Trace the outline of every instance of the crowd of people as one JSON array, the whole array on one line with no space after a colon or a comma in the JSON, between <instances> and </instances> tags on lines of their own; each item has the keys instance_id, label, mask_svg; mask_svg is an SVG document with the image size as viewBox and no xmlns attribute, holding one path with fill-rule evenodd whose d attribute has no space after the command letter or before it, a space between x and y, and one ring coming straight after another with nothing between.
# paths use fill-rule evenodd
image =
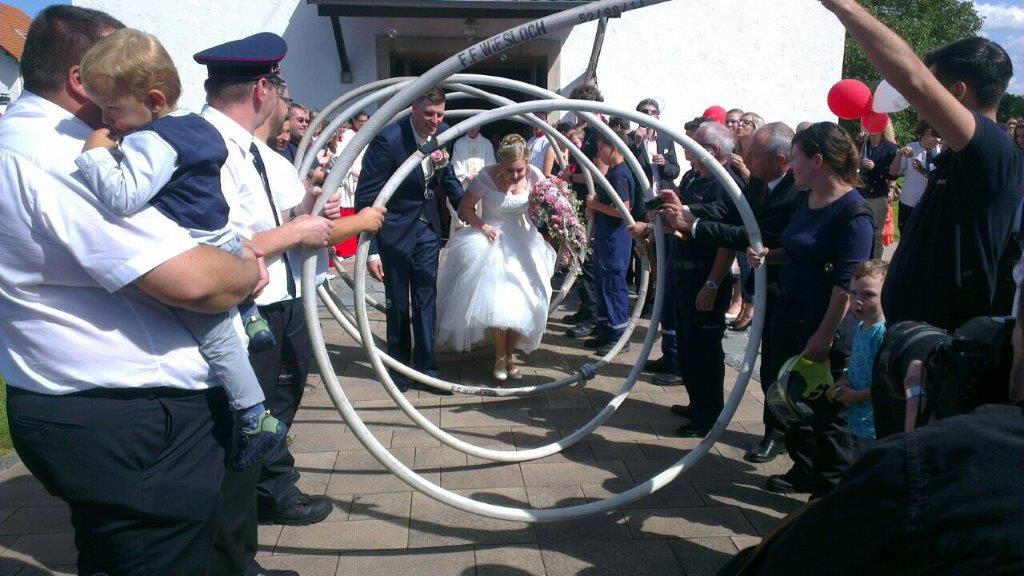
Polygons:
<instances>
[{"instance_id":1,"label":"crowd of people","mask_svg":"<svg viewBox=\"0 0 1024 576\"><path fill-rule=\"evenodd\" d=\"M891 127L853 137L835 122L802 123L795 128L748 110L711 106L683 127L703 153L686 150L684 173L672 138L645 124L581 114L555 124L559 140L508 134L493 144L475 128L447 149L431 150L431 138L445 130L445 92L435 87L414 100L409 118L386 125L360 154L336 190L321 190L344 149L370 117L360 112L317 148L308 174L292 166L318 111L293 101L279 63L288 50L282 38L265 32L200 51L193 59L207 68L206 104L198 115L177 107L182 88L177 71L158 39L91 8L51 5L31 23L21 64L25 91L0 120L1 212L8 216L0 237L10 249L0 253L0 338L12 440L29 471L70 506L83 574L295 574L261 568L256 559L256 524L311 525L326 518L332 505L298 490L295 464L284 438L306 390L310 353L299 271L303 249L319 249L318 282L325 281L329 253L351 257L358 233L371 233L368 274L385 285L387 352L399 362L437 378L437 347L462 351L492 340L496 381L522 379L517 353L537 349L546 328L557 253L528 215L530 190L544 181L566 181L593 229L566 335L602 357L620 346L641 254L653 254L654 222L661 220L667 248L660 319L661 355L644 366L658 384L685 386L688 402L671 405L680 437L706 437L724 408L726 330L747 331L755 317L754 269L767 272L759 381L766 395L783 374L819 365L836 378L798 418L764 407L764 435L743 457L760 464L788 451L792 469L766 479L770 492L810 492L812 503L726 567L729 574L893 572L980 573L1024 568L1020 447L1024 444L1024 340L1019 323L1007 403L915 430L914 413L882 414L874 362L892 324L909 319L951 331L973 317L1009 315L1021 280L1021 210L1024 193L1024 119L996 125L995 111L1013 73L1008 55L999 45L977 36L936 48L923 59L854 0L823 0L874 64L921 116L913 143L896 143ZM394 190L386 209L372 207L385 184L417 149L426 154ZM739 187L761 230L761 245L753 247L727 182ZM889 264L882 259L884 224L895 208L901 240ZM920 370L904 379L908 407L921 400ZM572 99L602 101L596 83L574 87ZM660 100L646 97L634 109L659 119ZM395 371L390 373L402 391L414 384ZM587 186L598 171L608 186Z\"/></svg>"}]
</instances>

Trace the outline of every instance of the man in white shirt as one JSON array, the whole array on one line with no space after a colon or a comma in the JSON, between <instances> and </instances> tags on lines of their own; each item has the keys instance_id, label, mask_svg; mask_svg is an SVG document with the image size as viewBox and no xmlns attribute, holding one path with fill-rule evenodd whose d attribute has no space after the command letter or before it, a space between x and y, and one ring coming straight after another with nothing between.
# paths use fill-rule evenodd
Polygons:
<instances>
[{"instance_id":1,"label":"man in white shirt","mask_svg":"<svg viewBox=\"0 0 1024 576\"><path fill-rule=\"evenodd\" d=\"M496 163L493 146L487 138L481 137L479 126L469 131L466 136L456 141L453 147L452 158L452 165L456 176L462 184L464 189L467 188L478 172L485 166Z\"/></svg>"},{"instance_id":2,"label":"man in white shirt","mask_svg":"<svg viewBox=\"0 0 1024 576\"><path fill-rule=\"evenodd\" d=\"M0 232L0 310L0 371L7 379L9 421L14 445L25 464L50 492L69 503L79 549L78 569L81 574L204 574L213 539L212 519L224 474L225 446L230 440L230 415L225 397L191 335L165 305L207 312L224 312L253 294L261 273L251 249L243 260L210 246L198 246L185 231L151 207L124 218L104 209L80 177L74 162L88 136L101 125L101 111L87 98L76 67L90 45L124 25L102 12L58 4L41 11L30 28L21 65L26 91L8 110L0 126L0 213L5 217Z\"/></svg>"},{"instance_id":3,"label":"man in white shirt","mask_svg":"<svg viewBox=\"0 0 1024 576\"><path fill-rule=\"evenodd\" d=\"M229 205L231 223L242 236L251 236L254 244L265 252L270 283L256 301L261 315L267 320L277 344L272 348L249 356L266 398L266 407L280 420L290 425L298 406L309 369L310 346L300 292L301 262L295 250L305 247L327 248L334 225L332 219L308 214L316 198L309 197L291 165L254 137L255 130L275 114L285 115L285 87L277 65L288 49L282 38L272 33L262 33L211 48L194 55L195 61L208 67L209 77L205 83L208 104L201 113L223 136L229 153L221 173L222 187ZM297 490L294 460L283 443L269 452L261 469L230 471L224 483L215 551L208 574L282 574L291 572L263 570L255 561L257 542L257 481L260 507L265 522L303 526L323 520L333 508L327 498L306 496ZM334 197L329 214L336 218L339 210Z\"/></svg>"},{"instance_id":4,"label":"man in white shirt","mask_svg":"<svg viewBox=\"0 0 1024 576\"><path fill-rule=\"evenodd\" d=\"M550 144L543 131L536 129L533 137L529 140L528 145L530 153L530 164L534 166L540 170L544 170L544 160Z\"/></svg>"}]
</instances>

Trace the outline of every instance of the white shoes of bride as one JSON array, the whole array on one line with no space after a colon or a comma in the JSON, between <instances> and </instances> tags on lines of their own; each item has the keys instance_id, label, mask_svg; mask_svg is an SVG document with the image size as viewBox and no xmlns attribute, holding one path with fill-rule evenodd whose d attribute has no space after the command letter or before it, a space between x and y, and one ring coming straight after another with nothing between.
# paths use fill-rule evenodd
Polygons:
<instances>
[{"instance_id":1,"label":"white shoes of bride","mask_svg":"<svg viewBox=\"0 0 1024 576\"><path fill-rule=\"evenodd\" d=\"M513 364L513 360L510 359L506 361L506 368L507 376L509 380L521 380L523 376L517 365Z\"/></svg>"},{"instance_id":2,"label":"white shoes of bride","mask_svg":"<svg viewBox=\"0 0 1024 576\"><path fill-rule=\"evenodd\" d=\"M506 368L506 361L504 357L496 357L493 373L494 378L499 381L503 381L508 380L509 374Z\"/></svg>"}]
</instances>

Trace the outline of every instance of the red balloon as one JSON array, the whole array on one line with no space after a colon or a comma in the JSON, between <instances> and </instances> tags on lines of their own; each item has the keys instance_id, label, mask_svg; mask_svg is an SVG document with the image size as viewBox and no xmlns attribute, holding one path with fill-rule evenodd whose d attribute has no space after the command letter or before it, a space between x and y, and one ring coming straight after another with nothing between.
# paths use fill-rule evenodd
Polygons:
<instances>
[{"instance_id":1,"label":"red balloon","mask_svg":"<svg viewBox=\"0 0 1024 576\"><path fill-rule=\"evenodd\" d=\"M871 111L872 92L864 83L853 79L844 79L835 84L829 91L827 100L830 110L840 118L848 120L857 119Z\"/></svg>"},{"instance_id":2,"label":"red balloon","mask_svg":"<svg viewBox=\"0 0 1024 576\"><path fill-rule=\"evenodd\" d=\"M866 133L873 134L882 133L886 128L889 125L890 119L888 115L884 113L869 112L861 117L860 120L862 128Z\"/></svg>"}]
</instances>

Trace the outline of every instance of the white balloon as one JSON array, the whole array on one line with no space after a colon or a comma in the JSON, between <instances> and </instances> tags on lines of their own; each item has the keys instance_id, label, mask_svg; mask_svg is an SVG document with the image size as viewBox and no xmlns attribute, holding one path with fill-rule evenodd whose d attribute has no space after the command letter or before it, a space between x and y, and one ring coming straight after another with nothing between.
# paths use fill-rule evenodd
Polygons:
<instances>
[{"instance_id":1,"label":"white balloon","mask_svg":"<svg viewBox=\"0 0 1024 576\"><path fill-rule=\"evenodd\" d=\"M901 111L911 107L903 96L898 93L893 86L884 79L879 85L875 91L872 104L872 108L874 112L885 113L892 113Z\"/></svg>"}]
</instances>

